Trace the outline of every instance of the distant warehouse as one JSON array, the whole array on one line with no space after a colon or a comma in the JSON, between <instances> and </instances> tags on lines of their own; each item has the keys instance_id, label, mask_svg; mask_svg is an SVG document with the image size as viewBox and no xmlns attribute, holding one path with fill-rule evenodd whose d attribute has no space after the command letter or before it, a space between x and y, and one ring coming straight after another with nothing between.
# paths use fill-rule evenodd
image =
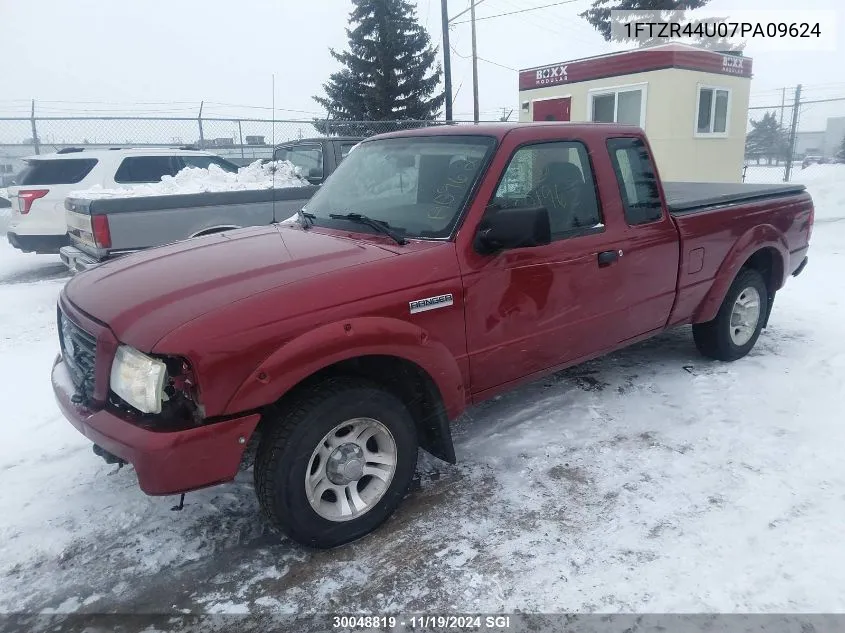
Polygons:
<instances>
[{"instance_id":1,"label":"distant warehouse","mask_svg":"<svg viewBox=\"0 0 845 633\"><path fill-rule=\"evenodd\" d=\"M751 58L723 54L683 44L673 43L592 57L521 70L519 75L520 121L581 121L614 122L639 126L647 132L662 176L665 180L709 182L740 182L742 175L752 63Z\"/></svg>"}]
</instances>

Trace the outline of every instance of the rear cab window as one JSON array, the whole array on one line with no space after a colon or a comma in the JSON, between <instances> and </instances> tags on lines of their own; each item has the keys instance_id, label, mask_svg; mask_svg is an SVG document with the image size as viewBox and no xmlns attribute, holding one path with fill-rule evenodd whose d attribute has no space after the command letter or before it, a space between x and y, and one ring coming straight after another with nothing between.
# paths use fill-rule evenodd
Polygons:
<instances>
[{"instance_id":1,"label":"rear cab window","mask_svg":"<svg viewBox=\"0 0 845 633\"><path fill-rule=\"evenodd\" d=\"M97 159L89 158L75 158L73 159L58 159L54 160L34 159L27 161L27 166L23 169L15 180L17 185L22 186L49 185L75 184L80 182L90 173L97 163Z\"/></svg>"},{"instance_id":2,"label":"rear cab window","mask_svg":"<svg viewBox=\"0 0 845 633\"><path fill-rule=\"evenodd\" d=\"M342 142L340 145L340 156L341 160L345 158L349 153L359 142Z\"/></svg>"},{"instance_id":3,"label":"rear cab window","mask_svg":"<svg viewBox=\"0 0 845 633\"><path fill-rule=\"evenodd\" d=\"M146 183L159 182L166 175L173 176L182 168L177 156L137 156L135 157L128 157L123 160L116 173L114 179L118 183Z\"/></svg>"},{"instance_id":4,"label":"rear cab window","mask_svg":"<svg viewBox=\"0 0 845 633\"><path fill-rule=\"evenodd\" d=\"M275 153L275 160L286 160L290 162L301 170L301 175L307 179L312 180L322 180L324 176L324 168L322 147L317 144L304 144L289 146L279 148Z\"/></svg>"},{"instance_id":5,"label":"rear cab window","mask_svg":"<svg viewBox=\"0 0 845 633\"><path fill-rule=\"evenodd\" d=\"M653 162L643 141L636 137L609 138L607 145L622 200L626 222L630 225L639 225L658 221L662 219L663 213L656 173Z\"/></svg>"}]
</instances>

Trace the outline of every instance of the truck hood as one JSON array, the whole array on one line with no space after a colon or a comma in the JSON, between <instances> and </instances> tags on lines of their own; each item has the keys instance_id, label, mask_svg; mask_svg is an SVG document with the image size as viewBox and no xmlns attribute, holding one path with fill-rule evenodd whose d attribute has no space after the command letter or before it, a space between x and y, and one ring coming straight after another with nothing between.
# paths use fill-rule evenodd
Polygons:
<instances>
[{"instance_id":1,"label":"truck hood","mask_svg":"<svg viewBox=\"0 0 845 633\"><path fill-rule=\"evenodd\" d=\"M219 307L271 289L348 267L396 255L374 244L303 230L263 226L195 238L119 258L79 274L70 280L64 290L65 298L81 310L109 327L120 341L147 352L167 333L192 320Z\"/></svg>"}]
</instances>

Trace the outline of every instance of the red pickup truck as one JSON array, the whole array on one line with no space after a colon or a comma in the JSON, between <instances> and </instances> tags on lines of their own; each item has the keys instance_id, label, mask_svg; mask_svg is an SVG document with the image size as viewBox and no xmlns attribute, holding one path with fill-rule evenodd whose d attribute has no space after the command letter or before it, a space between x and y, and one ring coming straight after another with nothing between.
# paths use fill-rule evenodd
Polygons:
<instances>
[{"instance_id":1,"label":"red pickup truck","mask_svg":"<svg viewBox=\"0 0 845 633\"><path fill-rule=\"evenodd\" d=\"M59 408L108 461L133 463L142 489L152 495L176 494L231 480L239 469L254 462L255 487L263 511L274 526L297 541L322 548L339 545L371 532L396 509L412 481L419 447L448 462L456 461L449 424L470 406L518 384L648 338L676 325L691 324L695 343L703 355L728 362L747 355L768 321L776 292L805 266L814 213L811 198L799 185L661 183L641 129L610 124L548 124L544 123L437 127L378 136L359 145L292 222L243 229L180 242L122 258L87 271L69 281L57 302L61 351L51 372Z\"/></svg>"}]
</instances>

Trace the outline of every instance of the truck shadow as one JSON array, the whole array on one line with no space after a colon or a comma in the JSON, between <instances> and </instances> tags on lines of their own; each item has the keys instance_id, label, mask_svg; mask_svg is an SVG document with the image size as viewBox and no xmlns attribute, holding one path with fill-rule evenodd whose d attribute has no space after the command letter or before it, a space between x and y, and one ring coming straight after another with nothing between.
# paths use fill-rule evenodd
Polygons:
<instances>
[{"instance_id":1,"label":"truck shadow","mask_svg":"<svg viewBox=\"0 0 845 633\"><path fill-rule=\"evenodd\" d=\"M52 262L48 263L38 263L26 269L0 272L0 285L8 285L66 278L70 278L71 274L62 262Z\"/></svg>"}]
</instances>

